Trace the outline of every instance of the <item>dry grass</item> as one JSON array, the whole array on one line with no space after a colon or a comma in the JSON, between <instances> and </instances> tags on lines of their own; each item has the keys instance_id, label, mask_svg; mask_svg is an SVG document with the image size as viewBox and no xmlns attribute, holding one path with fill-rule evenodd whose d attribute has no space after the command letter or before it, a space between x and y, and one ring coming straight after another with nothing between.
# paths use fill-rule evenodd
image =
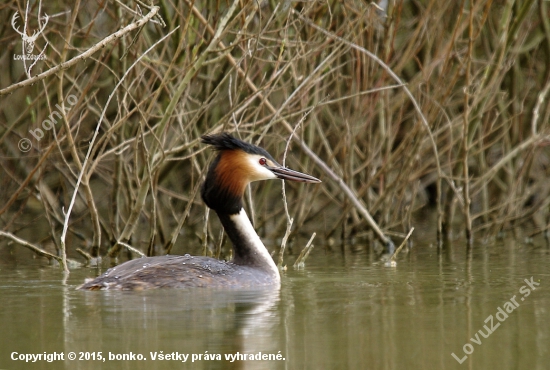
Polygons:
<instances>
[{"instance_id":1,"label":"dry grass","mask_svg":"<svg viewBox=\"0 0 550 370\"><path fill-rule=\"evenodd\" d=\"M10 26L13 14L19 11L19 31L23 29L26 5L23 0L0 6L3 69L0 73L0 179L2 187L0 221L2 230L63 255L64 237L70 256L79 247L92 258L103 255L117 256L127 243L148 254L186 253L193 239L209 253L224 256L217 225L208 218L197 191L211 155L198 140L202 134L225 130L262 145L277 157L283 153L287 140L299 123L287 160L288 166L323 178L322 186L286 186L288 209L295 230L316 231L322 239L372 235L383 241L402 236L416 224L415 211L434 210L438 215L434 228L441 243L458 233L473 241L524 225L539 233L548 229L549 187L547 179L549 166L550 12L546 1L496 2L489 0L453 2L391 1L386 13L366 2L209 2L176 1L159 3L159 11L132 3L77 2L71 9L66 4L30 3L27 34L39 28L38 13L51 16L32 53L47 56L30 69L12 56L22 54L21 36ZM284 234L287 223L277 184L253 186L254 220L261 235L270 242ZM22 152L17 143L32 144L30 151ZM49 116L57 121L47 130ZM67 213L74 193L74 207ZM118 31L134 23L136 27Z\"/></svg>"}]
</instances>

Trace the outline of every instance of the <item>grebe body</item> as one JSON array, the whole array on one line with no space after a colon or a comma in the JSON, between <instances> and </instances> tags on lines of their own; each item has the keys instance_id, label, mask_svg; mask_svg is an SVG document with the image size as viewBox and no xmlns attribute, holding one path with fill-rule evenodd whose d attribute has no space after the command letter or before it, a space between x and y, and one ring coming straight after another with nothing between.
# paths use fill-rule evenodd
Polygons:
<instances>
[{"instance_id":1,"label":"grebe body","mask_svg":"<svg viewBox=\"0 0 550 370\"><path fill-rule=\"evenodd\" d=\"M203 136L201 141L214 147L219 153L210 166L204 183L201 190L202 197L207 206L216 212L224 229L233 245L233 260L227 262L208 257L186 255L182 256L170 255L134 259L112 268L102 275L77 287L82 290L136 290L160 288L212 287L217 288L246 288L266 286L278 286L280 282L279 271L268 251L255 231L242 205L242 199L246 186L253 181L272 179L283 179L293 181L313 183L321 182L317 178L283 167L277 163L269 153L263 149L235 138L227 133Z\"/></svg>"}]
</instances>

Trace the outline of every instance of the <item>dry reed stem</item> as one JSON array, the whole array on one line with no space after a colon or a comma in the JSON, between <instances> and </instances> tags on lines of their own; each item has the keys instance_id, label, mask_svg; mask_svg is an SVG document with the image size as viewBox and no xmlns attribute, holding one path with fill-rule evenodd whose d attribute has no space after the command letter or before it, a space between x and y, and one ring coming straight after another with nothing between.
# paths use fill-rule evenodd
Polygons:
<instances>
[{"instance_id":1,"label":"dry reed stem","mask_svg":"<svg viewBox=\"0 0 550 370\"><path fill-rule=\"evenodd\" d=\"M54 259L60 263L64 263L61 257L52 254L35 245L24 240L16 236L11 233L0 230L0 235L10 239L19 244L31 250L37 254L41 256L46 257L49 259Z\"/></svg>"},{"instance_id":2,"label":"dry reed stem","mask_svg":"<svg viewBox=\"0 0 550 370\"><path fill-rule=\"evenodd\" d=\"M398 254L401 250L406 244L412 234L414 230L414 227L412 227L409 231L400 245L392 255L389 260L391 264L392 262L395 263L396 258Z\"/></svg>"},{"instance_id":3,"label":"dry reed stem","mask_svg":"<svg viewBox=\"0 0 550 370\"><path fill-rule=\"evenodd\" d=\"M469 5L470 5L468 29L468 50L466 56L466 70L465 77L464 100L463 126L462 135L462 164L461 162L463 179L463 210L465 221L465 227L466 239L469 246L473 243L472 229L472 220L470 211L471 197L470 199L469 162L469 154L470 150L469 135L470 115L471 111L470 102L470 91L472 82L471 77L471 66L473 49L474 33L472 4L474 2L470 0Z\"/></svg>"},{"instance_id":4,"label":"dry reed stem","mask_svg":"<svg viewBox=\"0 0 550 370\"><path fill-rule=\"evenodd\" d=\"M312 243L316 235L315 231L311 236L306 245L302 250L299 255L294 264L293 267L299 269L303 269L305 266L305 262L311 251L314 247Z\"/></svg>"},{"instance_id":5,"label":"dry reed stem","mask_svg":"<svg viewBox=\"0 0 550 370\"><path fill-rule=\"evenodd\" d=\"M287 221L285 233L282 240L280 250L279 249L278 266L280 270L283 267L284 253L286 249L286 244L291 233L294 220L289 213L287 200L285 186L286 183L283 179L282 184L282 197L284 209ZM291 135L287 140L283 154L282 166L286 168L286 159L290 145L291 140L296 131L300 126L307 116L309 112L304 114L302 118L296 125Z\"/></svg>"},{"instance_id":6,"label":"dry reed stem","mask_svg":"<svg viewBox=\"0 0 550 370\"><path fill-rule=\"evenodd\" d=\"M145 254L137 249L128 244L123 242L119 242L121 245L122 246L126 248L132 252L140 256L141 258L146 257L146 254Z\"/></svg>"}]
</instances>

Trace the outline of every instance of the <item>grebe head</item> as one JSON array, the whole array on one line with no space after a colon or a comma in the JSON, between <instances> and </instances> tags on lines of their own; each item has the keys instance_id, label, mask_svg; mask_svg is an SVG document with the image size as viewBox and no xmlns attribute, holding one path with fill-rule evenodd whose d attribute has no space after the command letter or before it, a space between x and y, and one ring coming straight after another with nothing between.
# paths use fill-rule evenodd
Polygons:
<instances>
[{"instance_id":1,"label":"grebe head","mask_svg":"<svg viewBox=\"0 0 550 370\"><path fill-rule=\"evenodd\" d=\"M203 199L207 206L219 213L236 214L242 209L242 198L246 187L250 182L271 179L281 179L300 182L315 183L322 182L318 179L309 175L283 167L264 149L242 141L226 133L202 136L202 142L211 145L220 152L209 168L201 193Z\"/></svg>"}]
</instances>

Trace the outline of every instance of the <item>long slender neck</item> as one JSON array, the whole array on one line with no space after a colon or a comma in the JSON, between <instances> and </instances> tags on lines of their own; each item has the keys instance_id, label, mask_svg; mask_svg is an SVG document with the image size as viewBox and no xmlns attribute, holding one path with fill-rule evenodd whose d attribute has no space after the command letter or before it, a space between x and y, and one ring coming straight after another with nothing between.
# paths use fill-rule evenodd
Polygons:
<instances>
[{"instance_id":1,"label":"long slender neck","mask_svg":"<svg viewBox=\"0 0 550 370\"><path fill-rule=\"evenodd\" d=\"M244 209L242 207L238 213L230 215L221 212L217 212L221 222L226 232L233 244L233 263L239 265L257 267L271 274L278 280L280 280L279 271L272 258L253 227Z\"/></svg>"}]
</instances>

